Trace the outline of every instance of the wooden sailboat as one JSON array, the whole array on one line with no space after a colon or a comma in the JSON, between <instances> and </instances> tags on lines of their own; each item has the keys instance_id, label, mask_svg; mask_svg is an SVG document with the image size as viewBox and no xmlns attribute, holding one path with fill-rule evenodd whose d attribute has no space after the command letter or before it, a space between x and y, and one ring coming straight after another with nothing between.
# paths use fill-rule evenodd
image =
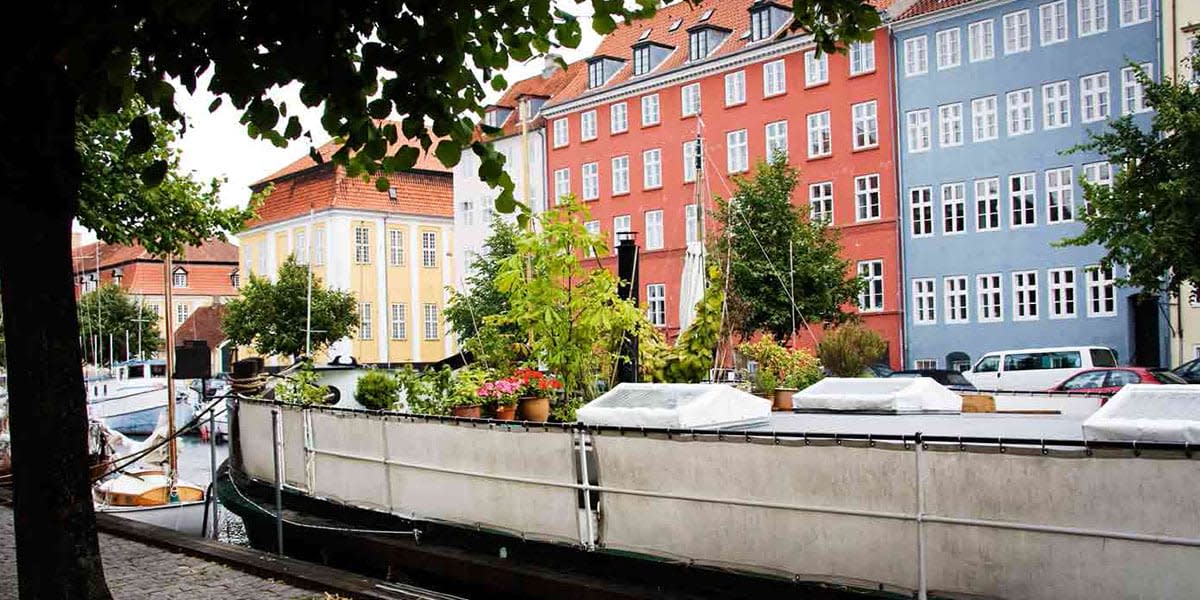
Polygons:
<instances>
[{"instance_id":1,"label":"wooden sailboat","mask_svg":"<svg viewBox=\"0 0 1200 600\"><path fill-rule=\"evenodd\" d=\"M113 478L99 483L94 490L96 510L198 536L203 535L207 502L204 488L178 479L178 464L174 402L167 402L166 430L167 468L138 468L126 469ZM174 336L171 280L172 260L169 254L164 261L164 272L166 340L167 398L175 398L174 361ZM147 444L156 443L156 437L152 435Z\"/></svg>"}]
</instances>

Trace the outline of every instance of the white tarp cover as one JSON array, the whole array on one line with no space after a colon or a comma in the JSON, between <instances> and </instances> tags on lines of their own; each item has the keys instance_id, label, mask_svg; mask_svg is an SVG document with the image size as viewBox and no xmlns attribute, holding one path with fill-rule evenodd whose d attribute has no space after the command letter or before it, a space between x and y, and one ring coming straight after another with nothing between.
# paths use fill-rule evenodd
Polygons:
<instances>
[{"instance_id":1,"label":"white tarp cover","mask_svg":"<svg viewBox=\"0 0 1200 600\"><path fill-rule=\"evenodd\" d=\"M271 428L272 424L271 413L272 405L243 401L238 403L238 437L240 454L245 472L251 477L265 481L272 481L274 477L272 438Z\"/></svg>"},{"instance_id":2,"label":"white tarp cover","mask_svg":"<svg viewBox=\"0 0 1200 600\"><path fill-rule=\"evenodd\" d=\"M1188 385L1161 385L1133 384L1124 387L1082 424L1084 440L1107 441L1132 441L1200 444L1200 386Z\"/></svg>"},{"instance_id":3,"label":"white tarp cover","mask_svg":"<svg viewBox=\"0 0 1200 600\"><path fill-rule=\"evenodd\" d=\"M635 427L699 429L759 422L770 419L771 402L725 384L688 384L622 383L579 409L576 416L579 422L590 425Z\"/></svg>"},{"instance_id":4,"label":"white tarp cover","mask_svg":"<svg viewBox=\"0 0 1200 600\"><path fill-rule=\"evenodd\" d=\"M679 312L680 331L687 329L695 318L697 303L703 298L706 281L706 254L703 242L695 241L687 244L681 278Z\"/></svg>"},{"instance_id":5,"label":"white tarp cover","mask_svg":"<svg viewBox=\"0 0 1200 600\"><path fill-rule=\"evenodd\" d=\"M859 411L902 413L935 411L942 412L961 412L962 400L960 396L930 378L831 378L820 379L816 384L796 393L793 400L795 408L810 410Z\"/></svg>"}]
</instances>

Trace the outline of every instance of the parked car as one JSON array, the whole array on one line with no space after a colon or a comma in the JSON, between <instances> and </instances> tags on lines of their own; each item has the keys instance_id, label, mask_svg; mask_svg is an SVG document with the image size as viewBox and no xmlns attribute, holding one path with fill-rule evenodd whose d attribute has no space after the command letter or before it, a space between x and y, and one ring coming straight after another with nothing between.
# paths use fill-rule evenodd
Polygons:
<instances>
[{"instance_id":1,"label":"parked car","mask_svg":"<svg viewBox=\"0 0 1200 600\"><path fill-rule=\"evenodd\" d=\"M1164 369L1153 369L1141 367L1121 367L1117 368L1104 368L1088 369L1076 374L1048 390L1052 392L1072 392L1106 394L1116 393L1125 385L1133 383L1140 384L1186 384L1187 382L1171 371Z\"/></svg>"},{"instance_id":2,"label":"parked car","mask_svg":"<svg viewBox=\"0 0 1200 600\"><path fill-rule=\"evenodd\" d=\"M965 391L976 391L976 387L958 371L946 369L912 369L892 372L888 377L899 378L904 377L904 378L927 377L932 378L940 384L950 389Z\"/></svg>"},{"instance_id":3,"label":"parked car","mask_svg":"<svg viewBox=\"0 0 1200 600\"><path fill-rule=\"evenodd\" d=\"M969 372L964 372L964 376L980 390L1000 390L1027 391L1044 390L1085 369L1117 366L1115 354L1109 348L1089 346L1041 348L989 352L979 359Z\"/></svg>"},{"instance_id":4,"label":"parked car","mask_svg":"<svg viewBox=\"0 0 1200 600\"><path fill-rule=\"evenodd\" d=\"M1187 362L1175 368L1172 372L1190 384L1200 384L1200 357Z\"/></svg>"}]
</instances>

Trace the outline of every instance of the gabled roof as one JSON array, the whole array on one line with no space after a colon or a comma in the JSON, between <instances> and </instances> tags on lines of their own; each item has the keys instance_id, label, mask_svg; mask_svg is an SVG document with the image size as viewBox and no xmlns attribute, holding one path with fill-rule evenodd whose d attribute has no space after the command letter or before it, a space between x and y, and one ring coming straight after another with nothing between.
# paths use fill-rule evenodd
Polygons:
<instances>
[{"instance_id":1,"label":"gabled roof","mask_svg":"<svg viewBox=\"0 0 1200 600\"><path fill-rule=\"evenodd\" d=\"M208 306L203 306L196 309L176 330L175 340L202 340L207 342L210 350L215 348L227 338L220 324L225 311L225 306L219 304Z\"/></svg>"},{"instance_id":2,"label":"gabled roof","mask_svg":"<svg viewBox=\"0 0 1200 600\"><path fill-rule=\"evenodd\" d=\"M99 246L99 264L101 270L139 260L160 261L159 257L152 255L140 244L128 245L119 245L102 242L95 242L74 248L72 252L75 273L81 273L95 270L97 245ZM211 238L198 246L188 246L182 255L176 255L173 260L180 263L189 262L222 262L238 265L238 248L231 243Z\"/></svg>"},{"instance_id":3,"label":"gabled roof","mask_svg":"<svg viewBox=\"0 0 1200 600\"><path fill-rule=\"evenodd\" d=\"M902 20L938 11L967 4L978 0L917 0L898 16L896 20Z\"/></svg>"},{"instance_id":4,"label":"gabled roof","mask_svg":"<svg viewBox=\"0 0 1200 600\"><path fill-rule=\"evenodd\" d=\"M271 174L250 185L253 189L270 182L311 169L329 165L330 157L343 145L334 139L316 149L323 160L320 164L314 161L310 155L306 155ZM422 152L413 167L414 170L449 172L431 152ZM389 146L388 151L389 155L395 152L399 146L408 145L420 149L420 142L401 137L396 143ZM437 140L435 138L432 148L436 147ZM394 122L398 130L401 123Z\"/></svg>"},{"instance_id":5,"label":"gabled roof","mask_svg":"<svg viewBox=\"0 0 1200 600\"><path fill-rule=\"evenodd\" d=\"M498 124L502 131L490 137L495 138L507 137L519 133L520 120L517 108L523 97L538 97L548 99L547 103L552 102L556 95L578 75L586 72L586 61L578 61L567 65L566 69L556 68L547 78L541 74L513 83L504 94L493 106L513 109L502 124ZM542 119L539 114L527 124L531 129L542 125ZM477 127L476 138L483 139L483 133Z\"/></svg>"}]
</instances>

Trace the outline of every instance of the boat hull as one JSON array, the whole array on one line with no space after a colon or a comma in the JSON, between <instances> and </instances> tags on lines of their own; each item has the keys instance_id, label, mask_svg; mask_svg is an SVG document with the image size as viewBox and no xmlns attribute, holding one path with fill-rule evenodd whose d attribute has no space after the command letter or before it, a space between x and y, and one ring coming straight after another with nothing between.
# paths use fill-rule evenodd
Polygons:
<instances>
[{"instance_id":1,"label":"boat hull","mask_svg":"<svg viewBox=\"0 0 1200 600\"><path fill-rule=\"evenodd\" d=\"M190 502L183 502L153 506L117 506L98 504L95 510L119 517L170 529L182 533L199 537L204 536L204 529L206 506L206 501L201 500Z\"/></svg>"},{"instance_id":2,"label":"boat hull","mask_svg":"<svg viewBox=\"0 0 1200 600\"><path fill-rule=\"evenodd\" d=\"M165 423L166 403L166 390L153 390L122 397L102 399L88 404L91 417L101 420L111 429L126 435L149 435L154 431L161 419ZM191 403L182 399L176 401L175 420L175 430L180 429L190 421L195 413Z\"/></svg>"}]
</instances>

